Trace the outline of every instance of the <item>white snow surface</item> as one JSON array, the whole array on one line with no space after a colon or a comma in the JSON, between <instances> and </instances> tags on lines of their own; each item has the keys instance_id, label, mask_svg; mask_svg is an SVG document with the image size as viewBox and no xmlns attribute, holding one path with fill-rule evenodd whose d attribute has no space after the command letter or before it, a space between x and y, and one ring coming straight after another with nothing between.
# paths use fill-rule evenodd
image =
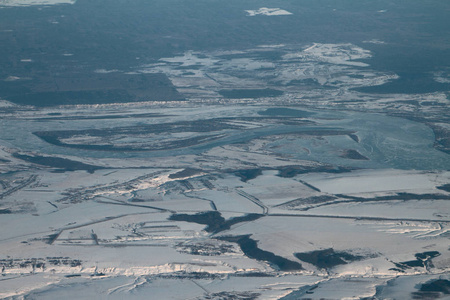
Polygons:
<instances>
[{"instance_id":1,"label":"white snow surface","mask_svg":"<svg viewBox=\"0 0 450 300\"><path fill-rule=\"evenodd\" d=\"M354 60L370 58L372 56L370 51L351 44L325 44L315 43L312 45L305 49L301 52L297 53L288 54L283 57L287 60L296 59L309 60L313 60L335 64L339 64L348 65L359 67L365 67L370 66L366 63L360 62L354 61Z\"/></svg>"},{"instance_id":2,"label":"white snow surface","mask_svg":"<svg viewBox=\"0 0 450 300\"><path fill-rule=\"evenodd\" d=\"M372 170L370 171L358 171L347 174L308 174L300 177L305 181L315 186L324 192L338 194L373 193L379 192L404 191L415 191L419 192L433 188L436 184L436 179L435 174L430 172L416 171L384 170ZM439 182L450 181L450 172L445 172Z\"/></svg>"},{"instance_id":3,"label":"white snow surface","mask_svg":"<svg viewBox=\"0 0 450 300\"><path fill-rule=\"evenodd\" d=\"M259 15L272 16L291 15L292 15L292 13L283 9L277 8L271 8L263 7L257 10L246 10L248 16L254 16Z\"/></svg>"}]
</instances>

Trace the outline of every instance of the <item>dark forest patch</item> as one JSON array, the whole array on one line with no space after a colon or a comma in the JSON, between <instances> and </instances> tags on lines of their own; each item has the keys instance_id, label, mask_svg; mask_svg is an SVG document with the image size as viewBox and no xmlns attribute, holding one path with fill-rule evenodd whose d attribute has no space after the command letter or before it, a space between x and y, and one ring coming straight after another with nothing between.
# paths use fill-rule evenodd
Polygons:
<instances>
[{"instance_id":1,"label":"dark forest patch","mask_svg":"<svg viewBox=\"0 0 450 300\"><path fill-rule=\"evenodd\" d=\"M291 178L297 176L295 175L310 173L314 172L329 173L345 173L350 172L353 170L350 168L343 167L337 166L339 167L329 166L308 166L295 165L291 166L285 166L278 168L279 172L277 176L279 176L285 178Z\"/></svg>"},{"instance_id":2,"label":"dark forest patch","mask_svg":"<svg viewBox=\"0 0 450 300\"><path fill-rule=\"evenodd\" d=\"M412 294L412 298L415 299L436 299L440 298L444 295L446 295L450 294L450 281L445 279L438 279L436 280L432 280L428 282L421 285L419 291L417 292L413 292Z\"/></svg>"},{"instance_id":3,"label":"dark forest patch","mask_svg":"<svg viewBox=\"0 0 450 300\"><path fill-rule=\"evenodd\" d=\"M216 239L237 243L240 247L244 254L250 258L268 262L274 265L282 271L293 271L302 270L303 268L301 264L297 262L289 260L283 257L275 255L274 253L260 249L257 245L257 241L250 238L250 235L243 235L241 236L231 236L219 237Z\"/></svg>"},{"instance_id":4,"label":"dark forest patch","mask_svg":"<svg viewBox=\"0 0 450 300\"><path fill-rule=\"evenodd\" d=\"M395 263L396 267L402 271L410 268L421 267L419 268L431 267L433 266L432 261L432 259L440 255L441 254L437 251L429 251L421 253L416 253L415 255L416 259L414 260L401 262L399 263Z\"/></svg>"},{"instance_id":5,"label":"dark forest patch","mask_svg":"<svg viewBox=\"0 0 450 300\"><path fill-rule=\"evenodd\" d=\"M176 173L172 174L169 175L169 178L174 179L176 179L188 177L198 174L202 172L200 169L191 168L187 168L183 170Z\"/></svg>"},{"instance_id":6,"label":"dark forest patch","mask_svg":"<svg viewBox=\"0 0 450 300\"><path fill-rule=\"evenodd\" d=\"M305 198L301 198L293 200L274 206L275 207L282 207L288 209L292 209L307 210L312 206L325 203L331 202L339 198L336 197L331 195L321 195L319 196L313 196ZM302 208L296 208L302 206L307 206Z\"/></svg>"},{"instance_id":7,"label":"dark forest patch","mask_svg":"<svg viewBox=\"0 0 450 300\"><path fill-rule=\"evenodd\" d=\"M364 257L360 256L356 256L352 254L342 251L335 252L334 249L330 248L329 249L319 250L309 252L297 253L293 254L302 261L312 264L318 268L325 269L330 269L338 265L342 265L354 261L362 260Z\"/></svg>"},{"instance_id":8,"label":"dark forest patch","mask_svg":"<svg viewBox=\"0 0 450 300\"><path fill-rule=\"evenodd\" d=\"M239 170L233 173L242 180L240 181L246 182L249 180L255 179L256 178L261 175L262 175L262 169L248 169L244 170Z\"/></svg>"},{"instance_id":9,"label":"dark forest patch","mask_svg":"<svg viewBox=\"0 0 450 300\"><path fill-rule=\"evenodd\" d=\"M206 225L205 231L212 233L218 233L218 232L230 229L232 225L243 222L248 222L256 220L264 216L260 214L248 214L243 216L231 218L227 220L223 218L220 212L216 211L208 211L206 212L201 212L193 215L187 214L174 214L169 217L169 220L179 221L183 221Z\"/></svg>"},{"instance_id":10,"label":"dark forest patch","mask_svg":"<svg viewBox=\"0 0 450 300\"><path fill-rule=\"evenodd\" d=\"M437 189L443 190L447 192L450 192L450 184L444 184L446 185L438 186Z\"/></svg>"}]
</instances>

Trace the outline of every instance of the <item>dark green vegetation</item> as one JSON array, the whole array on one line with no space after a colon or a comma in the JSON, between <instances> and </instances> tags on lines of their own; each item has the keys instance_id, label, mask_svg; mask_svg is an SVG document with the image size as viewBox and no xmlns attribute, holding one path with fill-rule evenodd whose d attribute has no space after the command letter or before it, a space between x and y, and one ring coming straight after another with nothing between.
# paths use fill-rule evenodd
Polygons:
<instances>
[{"instance_id":1,"label":"dark green vegetation","mask_svg":"<svg viewBox=\"0 0 450 300\"><path fill-rule=\"evenodd\" d=\"M241 249L245 255L251 258L263 261L266 261L278 267L282 271L292 271L303 270L302 266L298 262L292 261L280 256L278 256L271 252L260 249L257 245L257 241L250 238L251 235L244 235L242 236L228 236L218 237L218 239L227 241L232 242L238 243Z\"/></svg>"},{"instance_id":2,"label":"dark green vegetation","mask_svg":"<svg viewBox=\"0 0 450 300\"><path fill-rule=\"evenodd\" d=\"M183 170L176 173L172 174L169 175L169 178L174 179L182 178L187 177L201 173L202 171L198 169L192 168L187 168Z\"/></svg>"},{"instance_id":3,"label":"dark green vegetation","mask_svg":"<svg viewBox=\"0 0 450 300\"><path fill-rule=\"evenodd\" d=\"M428 282L421 285L419 291L417 292L413 292L412 294L412 298L415 299L438 299L445 295L446 295L450 294L450 281L445 279L439 279L435 280L432 280Z\"/></svg>"},{"instance_id":4,"label":"dark green vegetation","mask_svg":"<svg viewBox=\"0 0 450 300\"><path fill-rule=\"evenodd\" d=\"M342 251L335 252L334 249L330 248L329 249L319 250L309 252L299 253L294 254L297 258L305 262L312 264L318 268L325 269L330 269L338 265L347 264L347 263L363 259L364 257L360 256L356 256L346 252Z\"/></svg>"},{"instance_id":5,"label":"dark green vegetation","mask_svg":"<svg viewBox=\"0 0 450 300\"><path fill-rule=\"evenodd\" d=\"M305 198L301 198L293 200L280 204L279 204L274 207L284 207L288 209L310 210L309 209L310 207L314 207L315 205L319 205L324 204L335 201L338 198L334 196L330 195L323 195L319 196L313 196ZM307 207L302 207L302 206L306 206ZM301 207L302 208L297 208L297 207Z\"/></svg>"},{"instance_id":6,"label":"dark green vegetation","mask_svg":"<svg viewBox=\"0 0 450 300\"><path fill-rule=\"evenodd\" d=\"M239 170L233 173L241 179L241 181L246 182L249 180L255 179L256 178L261 175L262 175L262 169L248 169L244 170Z\"/></svg>"},{"instance_id":7,"label":"dark green vegetation","mask_svg":"<svg viewBox=\"0 0 450 300\"><path fill-rule=\"evenodd\" d=\"M405 201L410 200L450 200L450 196L446 195L438 194L420 194L406 193L402 192L395 195L381 196L370 198L359 197L342 194L336 194L338 197L354 201L358 201L362 202L367 201L380 201L401 200Z\"/></svg>"},{"instance_id":8,"label":"dark green vegetation","mask_svg":"<svg viewBox=\"0 0 450 300\"><path fill-rule=\"evenodd\" d=\"M314 172L335 173L346 173L351 171L353 169L337 166L339 167L329 166L316 166L318 167L312 166L308 166L294 165L292 166L285 166L280 168L279 171L278 176L286 178L291 178L296 176L296 175L309 173L310 172Z\"/></svg>"},{"instance_id":9,"label":"dark green vegetation","mask_svg":"<svg viewBox=\"0 0 450 300\"><path fill-rule=\"evenodd\" d=\"M450 192L450 184L446 184L444 185L436 187L441 190L443 190L447 192Z\"/></svg>"},{"instance_id":10,"label":"dark green vegetation","mask_svg":"<svg viewBox=\"0 0 450 300\"><path fill-rule=\"evenodd\" d=\"M216 256L221 255L227 253L236 253L233 250L233 245L227 244L219 244L219 245L211 243L179 243L176 250L182 253L187 253L192 255L209 256Z\"/></svg>"},{"instance_id":11,"label":"dark green vegetation","mask_svg":"<svg viewBox=\"0 0 450 300\"><path fill-rule=\"evenodd\" d=\"M256 220L264 216L260 214L249 214L239 217L232 218L226 221L222 216L220 212L216 211L209 211L207 212L203 212L192 215L186 214L173 214L169 219L169 220L190 222L207 225L205 231L212 233L218 233L218 232L230 229L232 225L243 222L248 222Z\"/></svg>"},{"instance_id":12,"label":"dark green vegetation","mask_svg":"<svg viewBox=\"0 0 450 300\"><path fill-rule=\"evenodd\" d=\"M95 170L104 169L103 167L96 166L87 164L80 162L67 159L63 158L46 156L33 155L33 156L15 153L13 156L22 160L36 164L57 168L66 171L85 170L92 174Z\"/></svg>"},{"instance_id":13,"label":"dark green vegetation","mask_svg":"<svg viewBox=\"0 0 450 300\"><path fill-rule=\"evenodd\" d=\"M219 93L226 98L232 99L251 98L255 98L272 97L281 96L283 93L283 91L272 89L267 89L269 88L265 89L244 89L224 90L220 90Z\"/></svg>"},{"instance_id":14,"label":"dark green vegetation","mask_svg":"<svg viewBox=\"0 0 450 300\"><path fill-rule=\"evenodd\" d=\"M370 198L359 197L342 194L337 194L333 196L326 195L322 196L316 196L305 198L300 198L277 205L276 207L283 207L289 209L306 211L315 208L323 206L347 203L377 202L384 201L392 201L437 200L450 200L450 196L439 194L420 194L402 193L398 193L395 195L374 197ZM297 180L312 189L319 192L321 190L301 180Z\"/></svg>"},{"instance_id":15,"label":"dark green vegetation","mask_svg":"<svg viewBox=\"0 0 450 300\"><path fill-rule=\"evenodd\" d=\"M46 267L59 266L63 266L72 267L72 268L81 266L82 261L77 259L72 259L68 257L48 257L44 258L35 258L23 259L19 258L15 259L11 258L5 259L0 259L0 267L4 270L16 268L28 268L32 266L33 270L38 269L45 269Z\"/></svg>"},{"instance_id":16,"label":"dark green vegetation","mask_svg":"<svg viewBox=\"0 0 450 300\"><path fill-rule=\"evenodd\" d=\"M424 268L430 266L432 266L432 259L436 257L442 255L437 251L426 251L428 252L419 253L415 254L416 259L414 260L397 263L395 263L395 264L398 269L394 270L402 271L409 268L416 268L414 267Z\"/></svg>"},{"instance_id":17,"label":"dark green vegetation","mask_svg":"<svg viewBox=\"0 0 450 300\"><path fill-rule=\"evenodd\" d=\"M223 279L224 276L221 274L205 272L193 272L179 271L175 271L177 272L159 274L152 276L153 278L174 279L187 279L192 280L207 279L212 280Z\"/></svg>"},{"instance_id":18,"label":"dark green vegetation","mask_svg":"<svg viewBox=\"0 0 450 300\"><path fill-rule=\"evenodd\" d=\"M223 291L225 292L212 293L205 295L205 299L226 299L247 300L254 300L259 299L261 295L260 293L246 292L236 292L238 291L229 292Z\"/></svg>"},{"instance_id":19,"label":"dark green vegetation","mask_svg":"<svg viewBox=\"0 0 450 300\"><path fill-rule=\"evenodd\" d=\"M440 280L436 280L426 283L421 286L420 291L426 291L441 292L444 294L450 294L450 282L449 280L445 280L441 279Z\"/></svg>"},{"instance_id":20,"label":"dark green vegetation","mask_svg":"<svg viewBox=\"0 0 450 300\"><path fill-rule=\"evenodd\" d=\"M274 277L275 275L269 273L257 272L247 272L243 273L236 273L231 276L238 277Z\"/></svg>"}]
</instances>

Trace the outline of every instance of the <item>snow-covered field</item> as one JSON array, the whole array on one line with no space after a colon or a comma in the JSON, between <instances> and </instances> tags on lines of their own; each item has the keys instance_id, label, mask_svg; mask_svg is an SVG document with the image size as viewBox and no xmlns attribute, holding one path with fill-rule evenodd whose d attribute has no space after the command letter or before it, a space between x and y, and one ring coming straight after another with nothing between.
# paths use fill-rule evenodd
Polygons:
<instances>
[{"instance_id":1,"label":"snow-covered field","mask_svg":"<svg viewBox=\"0 0 450 300\"><path fill-rule=\"evenodd\" d=\"M450 264L448 251L450 182L448 153L438 144L450 126L439 117L446 113L449 100L445 93L399 95L395 94L378 95L356 92L353 88L378 85L398 79L398 75L371 69L372 52L354 44L313 43L306 45L267 45L247 50L204 52L188 51L128 70L93 68L94 72L164 73L189 101L69 106L42 108L23 107L19 110L5 99L0 106L0 166L0 298L59 299L76 292L79 298L138 299L357 299L368 297L409 299L426 283L448 278ZM226 97L224 91L265 92L268 87L277 90L279 95L264 97ZM288 15L284 10L261 8L248 14ZM279 52L276 59L268 59L263 55L275 50ZM445 82L446 73L435 73L435 80ZM383 46L381 39L362 42ZM21 80L10 76L5 82ZM93 146L117 147L99 149Z\"/></svg>"},{"instance_id":2,"label":"snow-covered field","mask_svg":"<svg viewBox=\"0 0 450 300\"><path fill-rule=\"evenodd\" d=\"M438 185L442 185L450 181L450 172L444 172L440 178L436 174L432 172L409 171L389 170L376 170L374 171L359 171L346 174L307 174L300 177L305 181L318 188L323 192L335 194L360 194L364 193L371 194L388 192L410 192L419 194L428 191Z\"/></svg>"},{"instance_id":3,"label":"snow-covered field","mask_svg":"<svg viewBox=\"0 0 450 300\"><path fill-rule=\"evenodd\" d=\"M13 175L2 175L2 209L22 209L21 213L4 214L0 221L3 231L0 243L2 251L3 276L9 280L0 282L3 297L32 293L36 299L48 297L52 299L63 293L87 284L86 297L105 287L104 292L114 299L122 297L150 297L147 292L164 293L167 285L176 282L187 289L194 297L226 291L243 295L254 293L268 299L274 299L312 289L317 297L326 297L339 291L339 297L348 297L357 290L357 297L374 296L376 287L399 275L442 274L448 272L447 236L450 217L445 211L447 192L435 188L449 183L448 172L442 171L363 170L340 174L316 173L299 174L293 177L280 177L278 170L266 170L244 181L232 172L211 171L174 178L169 174L177 174L184 169L120 169L98 170L91 174L81 171L58 173L28 165L29 170ZM222 236L246 236L256 241L259 249L301 264L302 270L282 272L274 264L250 257L236 244L215 239ZM251 213L260 215L257 220L239 222L212 234L204 224L169 219L172 214L194 214L206 211L218 211L227 221ZM295 253L304 253L326 249L345 252L361 258L325 270L295 257ZM414 261L415 254L429 251L440 253L432 261L432 265L398 268L403 262ZM243 277L241 290L233 275L253 272L264 273L272 277ZM368 202L342 198L342 193L367 199L384 196L395 196L390 199ZM294 210L296 206L279 204L295 202L300 205L309 199L319 199L307 210ZM406 192L417 195L417 199L405 201L395 195ZM174 289L173 299L183 299L185 295ZM436 199L419 200L425 194L436 194ZM207 274L191 280L191 274ZM32 175L38 176L27 184L26 179ZM11 193L7 192L19 185L24 185ZM93 274L98 277L93 281L89 281ZM344 281L346 289L340 288ZM282 164L271 167L286 167Z\"/></svg>"}]
</instances>

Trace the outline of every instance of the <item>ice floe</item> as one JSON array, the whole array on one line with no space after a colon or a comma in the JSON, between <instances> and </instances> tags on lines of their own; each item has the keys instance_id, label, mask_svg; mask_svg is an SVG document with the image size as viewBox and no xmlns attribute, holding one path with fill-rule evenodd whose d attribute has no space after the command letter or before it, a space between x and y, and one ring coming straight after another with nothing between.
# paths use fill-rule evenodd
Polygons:
<instances>
[{"instance_id":1,"label":"ice floe","mask_svg":"<svg viewBox=\"0 0 450 300\"><path fill-rule=\"evenodd\" d=\"M292 13L288 11L278 8L271 8L263 7L257 10L246 10L246 11L248 14L248 16L264 15L269 16L291 15L292 15Z\"/></svg>"},{"instance_id":2,"label":"ice floe","mask_svg":"<svg viewBox=\"0 0 450 300\"><path fill-rule=\"evenodd\" d=\"M370 39L372 40L367 40L363 41L363 43L378 44L385 44L387 43L381 40L375 39Z\"/></svg>"},{"instance_id":3,"label":"ice floe","mask_svg":"<svg viewBox=\"0 0 450 300\"><path fill-rule=\"evenodd\" d=\"M326 44L314 43L313 45L307 48L300 52L287 54L283 58L287 60L296 59L308 60L331 63L336 64L348 65L360 67L365 67L369 66L368 64L361 62L354 61L360 59L366 59L372 57L370 51L351 44Z\"/></svg>"}]
</instances>

